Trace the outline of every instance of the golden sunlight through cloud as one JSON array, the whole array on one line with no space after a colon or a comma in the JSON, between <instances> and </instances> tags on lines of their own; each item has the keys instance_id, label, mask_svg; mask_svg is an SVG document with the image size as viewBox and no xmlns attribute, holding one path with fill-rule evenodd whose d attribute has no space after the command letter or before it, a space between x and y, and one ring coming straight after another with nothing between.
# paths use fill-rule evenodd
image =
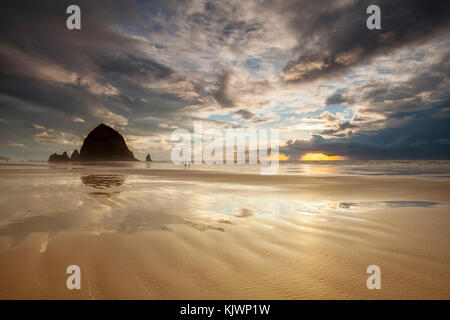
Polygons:
<instances>
[{"instance_id":1,"label":"golden sunlight through cloud","mask_svg":"<svg viewBox=\"0 0 450 320\"><path fill-rule=\"evenodd\" d=\"M289 160L289 156L286 155L282 153L279 153L278 157L278 161L280 162L284 161L288 161ZM271 160L273 160L275 156L276 155L270 155L269 158Z\"/></svg>"},{"instance_id":2,"label":"golden sunlight through cloud","mask_svg":"<svg viewBox=\"0 0 450 320\"><path fill-rule=\"evenodd\" d=\"M300 160L305 161L330 161L345 160L345 157L343 157L336 155L328 155L321 153L307 153L303 155Z\"/></svg>"}]
</instances>

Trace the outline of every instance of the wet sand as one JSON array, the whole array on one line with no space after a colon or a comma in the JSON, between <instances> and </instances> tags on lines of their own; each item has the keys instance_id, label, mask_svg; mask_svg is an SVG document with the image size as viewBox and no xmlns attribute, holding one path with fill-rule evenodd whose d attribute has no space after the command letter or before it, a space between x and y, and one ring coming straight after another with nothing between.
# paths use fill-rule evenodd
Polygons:
<instances>
[{"instance_id":1,"label":"wet sand","mask_svg":"<svg viewBox=\"0 0 450 320\"><path fill-rule=\"evenodd\" d=\"M307 176L285 175L265 176L224 172L60 165L51 167L0 167L0 299L415 299L450 299L450 179L429 176ZM382 275L381 290L368 290L366 286L366 267L374 264L380 266ZM66 267L74 264L81 267L81 290L67 290L66 285Z\"/></svg>"}]
</instances>

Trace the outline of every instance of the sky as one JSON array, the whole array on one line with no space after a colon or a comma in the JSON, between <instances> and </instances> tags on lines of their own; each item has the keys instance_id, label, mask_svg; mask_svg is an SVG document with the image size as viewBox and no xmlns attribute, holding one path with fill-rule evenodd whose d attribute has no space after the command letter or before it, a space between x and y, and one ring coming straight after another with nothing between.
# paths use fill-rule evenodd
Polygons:
<instances>
[{"instance_id":1,"label":"sky","mask_svg":"<svg viewBox=\"0 0 450 320\"><path fill-rule=\"evenodd\" d=\"M450 159L450 4L446 1L401 0L359 1L348 0L244 1L225 0L217 1L133 0L101 1L3 1L0 5L0 155L16 159L46 160L51 153L79 150L86 135L100 123L108 124L120 132L137 158L144 159L149 152L154 160L169 160L172 147L171 133L179 127L192 131L195 121L203 121L204 127L227 128L280 129L280 151L294 161L309 152L319 152L354 159ZM66 7L76 3L81 9L81 30L68 30ZM366 8L373 3L381 8L381 30L368 30Z\"/></svg>"}]
</instances>

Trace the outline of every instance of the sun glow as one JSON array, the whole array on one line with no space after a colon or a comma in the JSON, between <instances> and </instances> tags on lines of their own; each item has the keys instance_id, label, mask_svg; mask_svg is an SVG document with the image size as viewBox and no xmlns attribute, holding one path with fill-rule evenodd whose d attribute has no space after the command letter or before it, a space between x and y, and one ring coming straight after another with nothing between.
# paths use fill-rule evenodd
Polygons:
<instances>
[{"instance_id":1,"label":"sun glow","mask_svg":"<svg viewBox=\"0 0 450 320\"><path fill-rule=\"evenodd\" d=\"M282 153L279 153L278 156L278 161L280 162L287 161L289 160L289 156L286 155ZM276 159L276 156L274 155L270 155L268 159L272 161Z\"/></svg>"},{"instance_id":2,"label":"sun glow","mask_svg":"<svg viewBox=\"0 0 450 320\"><path fill-rule=\"evenodd\" d=\"M330 161L345 160L345 158L337 155L328 155L321 153L307 153L302 156L300 160L305 161Z\"/></svg>"}]
</instances>

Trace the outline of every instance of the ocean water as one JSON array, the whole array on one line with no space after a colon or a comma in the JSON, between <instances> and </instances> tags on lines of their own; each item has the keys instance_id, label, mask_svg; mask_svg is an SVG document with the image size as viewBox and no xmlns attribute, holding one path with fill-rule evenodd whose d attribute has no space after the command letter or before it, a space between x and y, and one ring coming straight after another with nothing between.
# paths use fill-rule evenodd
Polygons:
<instances>
[{"instance_id":1,"label":"ocean water","mask_svg":"<svg viewBox=\"0 0 450 320\"><path fill-rule=\"evenodd\" d=\"M450 176L450 160L344 160L342 161L309 161L287 162L280 162L277 173L281 175L294 175L296 174L309 176L322 175L404 175L408 176L421 175L426 175L444 177ZM70 169L96 167L128 169L136 169L185 170L212 171L252 174L260 174L262 165L217 164L219 165L193 164L186 168L184 165L176 165L169 161L141 162L100 162L81 164L74 163L64 164L60 164L44 162L0 162L0 170L4 169L47 169L66 168Z\"/></svg>"}]
</instances>

